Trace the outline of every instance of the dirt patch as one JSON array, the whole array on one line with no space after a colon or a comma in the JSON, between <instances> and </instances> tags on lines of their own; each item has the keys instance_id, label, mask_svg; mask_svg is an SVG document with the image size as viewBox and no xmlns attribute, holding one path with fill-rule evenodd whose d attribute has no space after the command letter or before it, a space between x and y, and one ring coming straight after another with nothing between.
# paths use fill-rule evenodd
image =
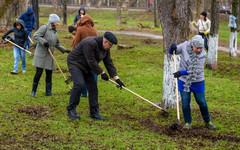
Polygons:
<instances>
[{"instance_id":1,"label":"dirt patch","mask_svg":"<svg viewBox=\"0 0 240 150\"><path fill-rule=\"evenodd\" d=\"M200 126L192 127L192 128L187 130L182 128L183 127L177 124L173 124L164 126L154 123L153 119L150 118L152 117L144 118L139 118L127 115L119 114L118 117L118 119L124 120L137 121L139 122L141 126L143 126L150 131L153 132L167 135L171 137L180 138L190 138L205 139L213 141L226 140L232 142L240 142L240 137L236 136L234 136L231 134L226 134L212 133L208 128Z\"/></svg>"},{"instance_id":2,"label":"dirt patch","mask_svg":"<svg viewBox=\"0 0 240 150\"><path fill-rule=\"evenodd\" d=\"M42 119L48 117L48 113L47 108L42 107L38 106L32 107L33 106L29 106L16 110L20 113L25 113L33 117L31 119L35 120Z\"/></svg>"},{"instance_id":3,"label":"dirt patch","mask_svg":"<svg viewBox=\"0 0 240 150\"><path fill-rule=\"evenodd\" d=\"M145 39L141 42L144 44L158 44L158 42L157 42L152 39L146 38L148 39Z\"/></svg>"},{"instance_id":4,"label":"dirt patch","mask_svg":"<svg viewBox=\"0 0 240 150\"><path fill-rule=\"evenodd\" d=\"M67 69L61 68L62 72L64 73L69 72ZM60 71L59 68L56 68L56 71Z\"/></svg>"},{"instance_id":5,"label":"dirt patch","mask_svg":"<svg viewBox=\"0 0 240 150\"><path fill-rule=\"evenodd\" d=\"M71 36L64 36L64 39L71 40L73 40L73 37Z\"/></svg>"}]
</instances>

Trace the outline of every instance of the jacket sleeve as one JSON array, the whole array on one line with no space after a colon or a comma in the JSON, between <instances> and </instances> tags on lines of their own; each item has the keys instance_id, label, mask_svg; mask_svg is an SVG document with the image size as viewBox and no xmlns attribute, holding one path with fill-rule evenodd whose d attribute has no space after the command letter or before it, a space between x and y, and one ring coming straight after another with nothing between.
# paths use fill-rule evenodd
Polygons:
<instances>
[{"instance_id":1,"label":"jacket sleeve","mask_svg":"<svg viewBox=\"0 0 240 150\"><path fill-rule=\"evenodd\" d=\"M42 45L44 45L44 41L45 43L46 41L43 37L47 30L47 26L45 25L44 25L40 27L36 32L33 37L33 39L40 43Z\"/></svg>"},{"instance_id":2,"label":"jacket sleeve","mask_svg":"<svg viewBox=\"0 0 240 150\"><path fill-rule=\"evenodd\" d=\"M106 56L103 60L105 66L111 78L112 77L113 78L115 76L117 76L117 72L112 60L110 56L110 50L108 50Z\"/></svg>"},{"instance_id":3,"label":"jacket sleeve","mask_svg":"<svg viewBox=\"0 0 240 150\"><path fill-rule=\"evenodd\" d=\"M62 52L63 54L66 50L65 47L63 47L59 41L59 39L57 39L56 48Z\"/></svg>"},{"instance_id":4,"label":"jacket sleeve","mask_svg":"<svg viewBox=\"0 0 240 150\"><path fill-rule=\"evenodd\" d=\"M35 28L36 24L36 21L34 13L33 15L32 13L33 17L32 24L32 28Z\"/></svg>"},{"instance_id":5,"label":"jacket sleeve","mask_svg":"<svg viewBox=\"0 0 240 150\"><path fill-rule=\"evenodd\" d=\"M77 21L77 16L76 14L74 21L74 25L76 25L76 24L78 20Z\"/></svg>"},{"instance_id":6,"label":"jacket sleeve","mask_svg":"<svg viewBox=\"0 0 240 150\"><path fill-rule=\"evenodd\" d=\"M176 54L181 54L184 48L185 49L186 49L188 42L189 41L186 41L182 43L178 45L177 44L177 49Z\"/></svg>"},{"instance_id":7,"label":"jacket sleeve","mask_svg":"<svg viewBox=\"0 0 240 150\"><path fill-rule=\"evenodd\" d=\"M97 48L93 48L95 47L91 45L91 47L88 43L88 45L85 45L83 49L84 54L86 58L87 62L91 69L92 70L98 75L102 73L103 71L103 70L99 65L96 59L95 58L94 50Z\"/></svg>"},{"instance_id":8,"label":"jacket sleeve","mask_svg":"<svg viewBox=\"0 0 240 150\"><path fill-rule=\"evenodd\" d=\"M196 24L193 26L198 29L199 29L199 25L200 21L199 19Z\"/></svg>"},{"instance_id":9,"label":"jacket sleeve","mask_svg":"<svg viewBox=\"0 0 240 150\"><path fill-rule=\"evenodd\" d=\"M24 20L25 13L22 13L19 18L19 19Z\"/></svg>"},{"instance_id":10,"label":"jacket sleeve","mask_svg":"<svg viewBox=\"0 0 240 150\"><path fill-rule=\"evenodd\" d=\"M26 48L28 43L28 33L26 29L25 33L25 37L24 48ZM29 47L28 46L28 48L29 48Z\"/></svg>"},{"instance_id":11,"label":"jacket sleeve","mask_svg":"<svg viewBox=\"0 0 240 150\"><path fill-rule=\"evenodd\" d=\"M2 36L3 39L6 38L7 35L15 31L14 30L13 28L9 30Z\"/></svg>"}]
</instances>

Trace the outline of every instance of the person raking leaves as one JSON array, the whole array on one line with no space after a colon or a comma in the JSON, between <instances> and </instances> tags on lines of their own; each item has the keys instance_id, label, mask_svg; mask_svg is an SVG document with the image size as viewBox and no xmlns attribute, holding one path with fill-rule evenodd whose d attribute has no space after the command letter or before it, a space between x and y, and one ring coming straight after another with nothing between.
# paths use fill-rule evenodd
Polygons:
<instances>
[{"instance_id":1,"label":"person raking leaves","mask_svg":"<svg viewBox=\"0 0 240 150\"><path fill-rule=\"evenodd\" d=\"M174 73L174 77L179 79L178 80L178 88L181 96L182 104L182 108L185 124L183 128L187 129L191 128L192 121L190 105L191 99L191 92L193 93L196 101L200 108L201 114L206 126L207 127L211 129L215 129L216 127L211 121L206 100L205 97L205 90L204 69L204 65L205 59L207 55L204 49L203 50L204 44L204 40L200 35L196 35L189 41L185 41L185 42L178 45L174 43L171 44L169 49L169 53L171 54L175 53L176 54L181 54L181 58L178 71Z\"/></svg>"},{"instance_id":2,"label":"person raking leaves","mask_svg":"<svg viewBox=\"0 0 240 150\"><path fill-rule=\"evenodd\" d=\"M70 118L75 119L80 119L79 113L77 115L76 108L80 100L80 96L85 83L89 93L90 118L98 120L106 120L99 113L98 95L98 91L97 84L94 77L94 72L98 75L101 74L101 79L108 81L109 77L108 76L99 65L100 61L103 61L104 64L110 76L110 77L114 78L117 83L118 83L120 87L125 86L122 82L117 75L116 69L110 56L110 48L114 45L112 44L117 44L117 39L113 33L109 32L105 32L104 36L100 36L88 37L84 39L69 53L67 61L68 67L72 77L73 83L74 84L72 89L70 98L69 103L67 107L67 114Z\"/></svg>"}]
</instances>

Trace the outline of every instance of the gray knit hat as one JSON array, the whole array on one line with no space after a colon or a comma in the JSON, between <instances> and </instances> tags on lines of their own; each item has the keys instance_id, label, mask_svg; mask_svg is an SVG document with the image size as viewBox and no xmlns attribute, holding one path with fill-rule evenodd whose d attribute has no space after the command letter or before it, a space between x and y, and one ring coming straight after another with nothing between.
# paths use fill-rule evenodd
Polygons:
<instances>
[{"instance_id":1,"label":"gray knit hat","mask_svg":"<svg viewBox=\"0 0 240 150\"><path fill-rule=\"evenodd\" d=\"M49 21L50 23L59 22L60 21L60 17L58 15L54 14L50 14L49 17Z\"/></svg>"},{"instance_id":2,"label":"gray knit hat","mask_svg":"<svg viewBox=\"0 0 240 150\"><path fill-rule=\"evenodd\" d=\"M193 37L192 38L190 42L191 46L198 47L204 47L204 38L203 40L202 36L198 35L196 35Z\"/></svg>"}]
</instances>

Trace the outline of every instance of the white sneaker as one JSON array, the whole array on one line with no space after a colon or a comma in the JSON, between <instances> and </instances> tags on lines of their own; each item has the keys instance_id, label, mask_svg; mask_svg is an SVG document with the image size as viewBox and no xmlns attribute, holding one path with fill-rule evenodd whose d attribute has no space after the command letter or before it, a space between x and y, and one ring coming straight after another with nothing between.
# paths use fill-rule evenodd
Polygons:
<instances>
[{"instance_id":1,"label":"white sneaker","mask_svg":"<svg viewBox=\"0 0 240 150\"><path fill-rule=\"evenodd\" d=\"M18 74L18 72L14 70L10 72L12 73L10 74Z\"/></svg>"},{"instance_id":2,"label":"white sneaker","mask_svg":"<svg viewBox=\"0 0 240 150\"><path fill-rule=\"evenodd\" d=\"M22 70L22 73L26 73L26 70Z\"/></svg>"}]
</instances>

